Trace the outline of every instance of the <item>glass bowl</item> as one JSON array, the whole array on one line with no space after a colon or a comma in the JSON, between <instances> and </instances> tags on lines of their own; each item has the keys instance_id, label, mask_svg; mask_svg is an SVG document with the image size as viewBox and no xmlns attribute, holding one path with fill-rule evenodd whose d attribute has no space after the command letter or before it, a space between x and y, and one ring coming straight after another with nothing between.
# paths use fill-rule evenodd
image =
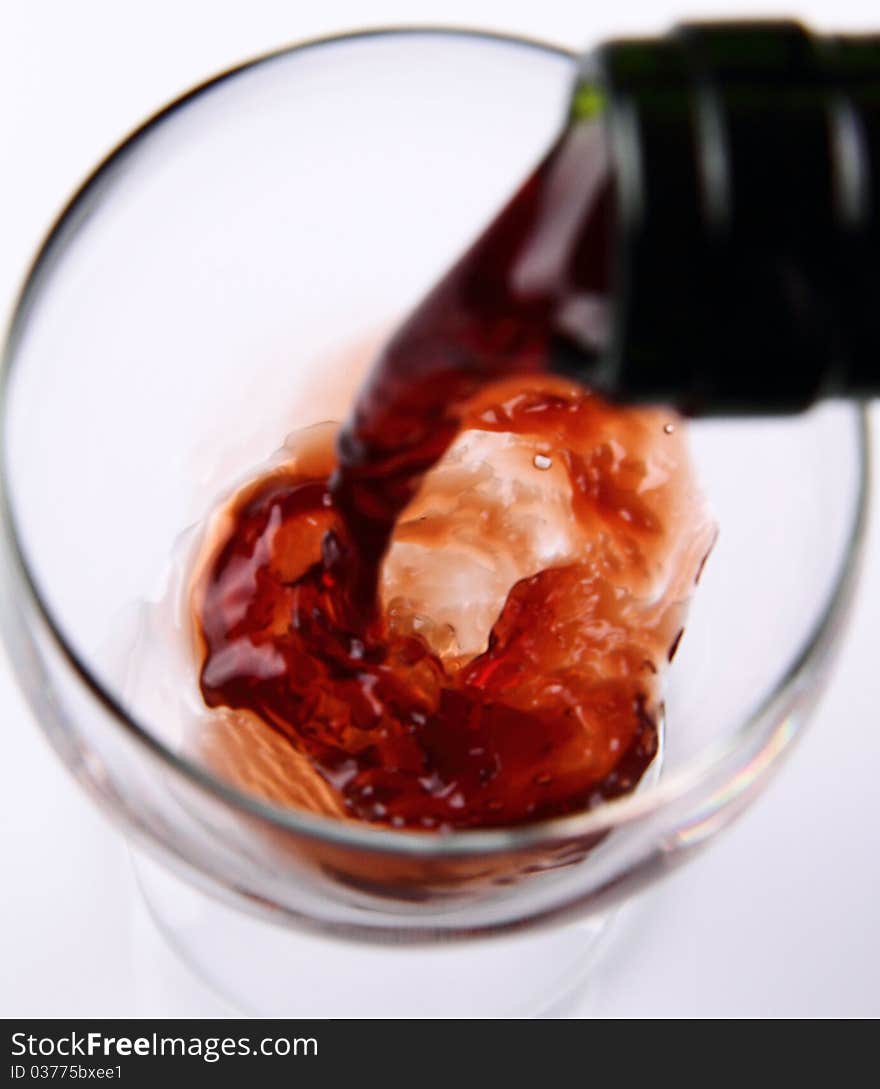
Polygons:
<instances>
[{"instance_id":1,"label":"glass bowl","mask_svg":"<svg viewBox=\"0 0 880 1089\"><path fill-rule=\"evenodd\" d=\"M200 712L180 696L191 679L174 592L198 527L224 492L266 462L291 430L344 414L362 360L485 223L541 154L561 124L577 58L548 45L477 32L394 29L297 45L243 65L191 91L141 127L102 163L71 200L33 264L11 324L3 369L2 625L15 668L38 720L66 765L132 839L146 895L164 931L192 964L247 1011L279 1015L517 1015L546 1009L583 979L615 905L701 849L757 795L797 737L826 676L853 588L866 513L866 423L855 407L832 403L793 419L694 423L690 437L699 473L720 527L668 685L663 762L636 793L590 812L513 829L426 835L334 821L279 804L270 784L243 782L232 759L223 768L189 743L186 719Z\"/></svg>"}]
</instances>

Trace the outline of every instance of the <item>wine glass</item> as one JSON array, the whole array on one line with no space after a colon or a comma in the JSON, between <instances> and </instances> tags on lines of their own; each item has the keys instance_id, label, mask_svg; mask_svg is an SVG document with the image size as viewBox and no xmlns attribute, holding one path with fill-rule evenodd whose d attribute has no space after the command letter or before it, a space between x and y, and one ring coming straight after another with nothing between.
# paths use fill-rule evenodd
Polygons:
<instances>
[{"instance_id":1,"label":"wine glass","mask_svg":"<svg viewBox=\"0 0 880 1089\"><path fill-rule=\"evenodd\" d=\"M183 957L242 1010L265 1015L520 1015L545 1011L584 983L618 904L704 847L761 791L799 734L829 669L854 586L866 514L866 424L856 407L832 403L793 419L696 423L690 430L696 466L721 530L667 685L663 760L636 793L591 811L518 828L426 834L335 821L284 805L268 777L244 777L233 746L219 762L191 739L203 710L190 698L193 665L178 597L198 528L223 494L266 462L289 432L344 414L361 362L485 223L544 151L564 116L577 58L553 46L486 33L422 29L354 34L295 46L243 65L191 91L141 127L98 167L65 209L35 261L10 328L3 374L2 626L16 671L38 720L69 769L130 838L142 887L161 928ZM254 742L271 762L285 758L270 732Z\"/></svg>"}]
</instances>

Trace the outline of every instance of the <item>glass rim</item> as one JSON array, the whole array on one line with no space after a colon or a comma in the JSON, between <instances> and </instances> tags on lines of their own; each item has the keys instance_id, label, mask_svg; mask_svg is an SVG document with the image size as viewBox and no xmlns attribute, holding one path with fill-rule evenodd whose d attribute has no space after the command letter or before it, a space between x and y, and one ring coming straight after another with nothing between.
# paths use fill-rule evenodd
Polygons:
<instances>
[{"instance_id":1,"label":"glass rim","mask_svg":"<svg viewBox=\"0 0 880 1089\"><path fill-rule=\"evenodd\" d=\"M716 739L678 768L644 789L603 803L594 809L522 825L438 832L403 830L318 815L274 804L237 788L165 744L125 709L117 695L97 678L58 625L30 567L18 531L10 497L6 448L0 450L0 523L16 589L23 588L27 602L47 630L56 649L77 678L134 742L200 791L251 816L297 835L371 852L436 858L502 854L549 843L590 837L651 816L688 797L716 771L740 777L737 796L786 750L797 730L789 733L773 746L767 761L755 761L747 743L779 704L793 703L801 681L818 665L833 644L836 625L844 613L857 577L868 518L870 485L870 427L866 408L853 407L859 474L858 492L841 567L829 588L827 603L777 683L727 737ZM392 37L460 37L488 43L525 47L576 63L580 57L572 50L529 36L464 27L400 25L338 33L297 42L254 56L194 85L131 130L97 165L76 189L50 227L31 262L13 306L6 331L0 363L0 421L7 415L9 380L17 348L42 281L65 248L65 233L91 199L100 197L100 185L142 139L211 90L270 61L327 46ZM762 751L772 742L777 730L770 729ZM725 786L721 802L730 800ZM748 756L746 767L736 757Z\"/></svg>"}]
</instances>

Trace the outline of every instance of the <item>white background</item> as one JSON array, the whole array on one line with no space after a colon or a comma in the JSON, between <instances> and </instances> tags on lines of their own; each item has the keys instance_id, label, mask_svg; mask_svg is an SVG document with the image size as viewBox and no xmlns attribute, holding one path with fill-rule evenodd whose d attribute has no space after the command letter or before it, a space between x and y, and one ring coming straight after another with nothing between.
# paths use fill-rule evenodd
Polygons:
<instances>
[{"instance_id":1,"label":"white background","mask_svg":"<svg viewBox=\"0 0 880 1089\"><path fill-rule=\"evenodd\" d=\"M770 789L734 829L693 865L642 897L624 940L617 942L589 1011L608 1016L880 1016L880 823L877 800L880 736L877 623L880 612L880 532L873 525L863 588L835 677L803 743ZM564 0L460 0L399 2L328 0L308 5L291 0L158 0L139 4L109 0L2 0L0 17L0 306L7 311L30 255L65 197L99 157L139 121L188 86L242 58L294 40L366 25L444 23L521 32L577 48L605 35L662 28L682 16L767 11L762 3L677 3L649 0L602 6ZM37 731L0 657L0 852L0 1016L205 1016L234 1014L180 967L156 937L134 892L124 842L80 794ZM880 26L876 0L813 0L796 5L799 14L824 28Z\"/></svg>"}]
</instances>

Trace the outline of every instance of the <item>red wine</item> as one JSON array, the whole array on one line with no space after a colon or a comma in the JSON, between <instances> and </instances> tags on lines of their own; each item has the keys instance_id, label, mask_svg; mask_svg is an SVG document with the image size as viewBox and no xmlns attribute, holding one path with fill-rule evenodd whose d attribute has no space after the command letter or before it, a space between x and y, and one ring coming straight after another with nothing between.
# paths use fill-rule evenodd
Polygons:
<instances>
[{"instance_id":1,"label":"red wine","mask_svg":"<svg viewBox=\"0 0 880 1089\"><path fill-rule=\"evenodd\" d=\"M547 374L553 337L572 319L602 340L608 313L613 196L599 127L584 123L569 130L498 217L393 336L377 359L335 444L325 429L303 434L290 462L255 480L234 497L210 542L194 589L193 606L203 654L199 681L206 704L254 716L270 726L322 783L321 795L339 815L406 828L440 829L514 824L576 811L633 789L658 750L659 675L681 636L685 604L710 540L677 420L670 412L613 408L585 389Z\"/></svg>"}]
</instances>

